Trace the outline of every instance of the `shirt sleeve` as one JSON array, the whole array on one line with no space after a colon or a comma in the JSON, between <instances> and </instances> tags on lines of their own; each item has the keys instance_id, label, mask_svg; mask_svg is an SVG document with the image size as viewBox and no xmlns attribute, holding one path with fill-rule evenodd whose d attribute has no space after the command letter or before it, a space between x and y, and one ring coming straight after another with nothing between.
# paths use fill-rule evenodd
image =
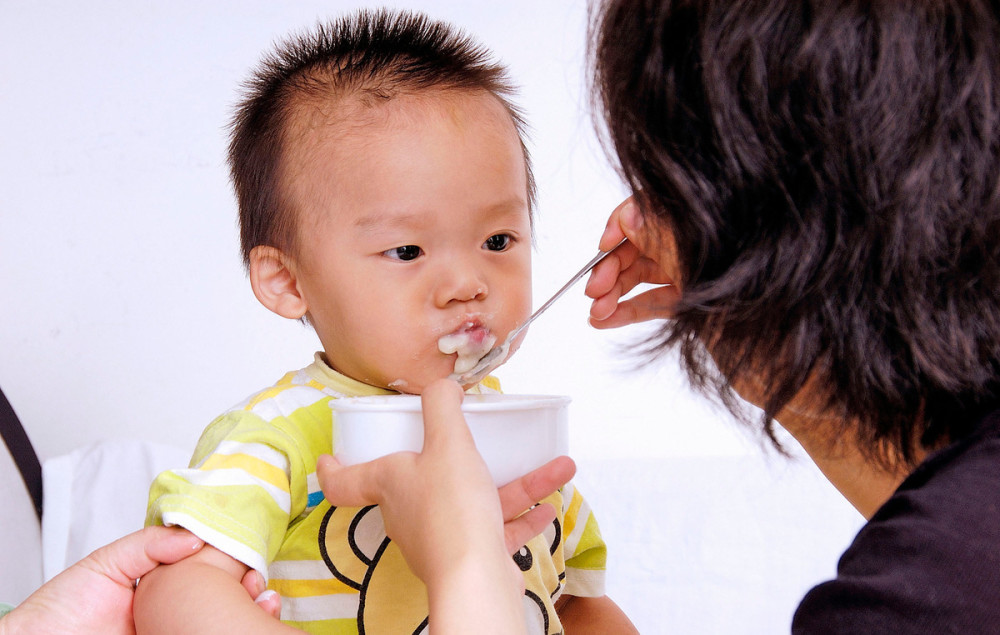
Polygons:
<instances>
[{"instance_id":1,"label":"shirt sleeve","mask_svg":"<svg viewBox=\"0 0 1000 635\"><path fill-rule=\"evenodd\" d=\"M595 517L589 505L576 488L571 483L566 485L563 491L564 511L563 530L565 534L564 548L566 572L565 594L581 597L600 597L606 594L605 588L607 549Z\"/></svg>"},{"instance_id":2,"label":"shirt sleeve","mask_svg":"<svg viewBox=\"0 0 1000 635\"><path fill-rule=\"evenodd\" d=\"M267 579L267 566L277 554L291 520L301 514L306 505L306 469L296 441L284 430L249 412L237 411L222 416L206 429L199 442L189 468L168 471L159 475L151 485L146 525L182 526L221 551L261 573Z\"/></svg>"}]
</instances>

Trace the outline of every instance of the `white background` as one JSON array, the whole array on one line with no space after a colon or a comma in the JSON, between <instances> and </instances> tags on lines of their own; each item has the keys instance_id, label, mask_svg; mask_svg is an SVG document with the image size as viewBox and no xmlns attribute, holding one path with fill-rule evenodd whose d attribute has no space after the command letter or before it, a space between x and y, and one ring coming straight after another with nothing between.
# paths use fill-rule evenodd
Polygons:
<instances>
[{"instance_id":1,"label":"white background","mask_svg":"<svg viewBox=\"0 0 1000 635\"><path fill-rule=\"evenodd\" d=\"M248 71L275 39L359 4L339 2L218 2L183 0L168 2L7 2L1 3L0 30L0 303L0 382L45 458L98 438L127 436L191 445L212 416L309 361L319 342L309 329L271 314L253 298L238 256L235 206L225 165L226 126ZM623 187L595 138L585 81L585 2L455 2L427 0L407 3L465 28L509 65L532 127L531 148L539 187L534 286L536 307L593 254L608 213L625 196ZM662 456L754 452L756 446L702 399L690 394L673 361L640 372L621 346L638 338L638 329L619 333L597 332L585 324L588 307L582 282L534 326L519 353L498 374L507 392L556 393L573 397L571 445L576 456Z\"/></svg>"},{"instance_id":2,"label":"white background","mask_svg":"<svg viewBox=\"0 0 1000 635\"><path fill-rule=\"evenodd\" d=\"M169 2L0 0L0 384L25 424L42 458L54 457L99 440L133 438L192 448L203 427L221 411L310 360L319 343L309 329L271 314L256 303L239 261L234 201L225 165L226 127L243 78L275 39L362 4L336 1L173 0ZM519 353L498 373L507 392L571 395L571 452L582 464L599 466L577 478L599 515L613 557L608 590L644 631L771 633L785 629L798 597L814 582L827 576L859 520L809 464L760 454L760 442L687 386L674 359L641 370L623 346L640 338L641 328L612 333L590 329L582 283L534 325ZM534 281L536 307L594 253L605 219L626 193L595 137L586 87L586 2L427 0L390 4L415 7L465 28L509 66L533 130L530 145L539 188Z\"/></svg>"}]
</instances>

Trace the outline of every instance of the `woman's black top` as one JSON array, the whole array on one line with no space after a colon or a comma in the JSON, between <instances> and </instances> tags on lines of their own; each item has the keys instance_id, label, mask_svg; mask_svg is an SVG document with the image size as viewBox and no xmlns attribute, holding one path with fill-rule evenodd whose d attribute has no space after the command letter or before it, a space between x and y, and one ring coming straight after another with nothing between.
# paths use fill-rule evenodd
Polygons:
<instances>
[{"instance_id":1,"label":"woman's black top","mask_svg":"<svg viewBox=\"0 0 1000 635\"><path fill-rule=\"evenodd\" d=\"M863 528L839 561L837 577L812 589L800 603L793 620L792 633L891 633L895 634L1000 633L1000 410L985 417L971 435L927 457Z\"/></svg>"}]
</instances>

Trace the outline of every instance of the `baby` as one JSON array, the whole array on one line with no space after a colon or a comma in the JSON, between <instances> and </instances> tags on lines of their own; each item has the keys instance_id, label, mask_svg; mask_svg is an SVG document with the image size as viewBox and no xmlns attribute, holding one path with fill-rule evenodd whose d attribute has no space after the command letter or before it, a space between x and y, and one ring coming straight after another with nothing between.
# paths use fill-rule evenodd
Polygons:
<instances>
[{"instance_id":1,"label":"baby","mask_svg":"<svg viewBox=\"0 0 1000 635\"><path fill-rule=\"evenodd\" d=\"M307 320L323 345L310 366L291 373L215 420L204 432L188 469L162 473L152 485L147 524L183 525L211 545L180 564L160 567L141 581L134 608L139 632L265 632L293 627L316 633L414 633L427 631L427 593L385 533L378 508L334 508L325 501L314 474L318 456L331 451L334 422L328 401L341 397L420 392L433 381L456 372L456 358L473 361L528 317L531 303L530 282L533 185L520 118L503 68L491 62L485 51L448 26L411 13L362 12L286 41L258 67L234 119L229 157L239 205L242 247L254 294L265 307L286 318ZM545 500L559 512L554 523L513 557L525 575L525 604L530 633L562 633L562 623L618 610L604 594L605 546L588 505L570 484ZM259 571L282 599L282 625L249 606L239 580L250 567ZM497 380L491 377L464 388L473 393L499 391Z\"/></svg>"}]
</instances>

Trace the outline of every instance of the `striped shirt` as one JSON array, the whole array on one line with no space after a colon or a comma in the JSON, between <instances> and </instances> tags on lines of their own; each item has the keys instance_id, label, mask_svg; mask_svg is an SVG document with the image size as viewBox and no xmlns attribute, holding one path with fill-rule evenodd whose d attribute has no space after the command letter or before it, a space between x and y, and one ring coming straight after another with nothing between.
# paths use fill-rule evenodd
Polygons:
<instances>
[{"instance_id":1,"label":"striped shirt","mask_svg":"<svg viewBox=\"0 0 1000 635\"><path fill-rule=\"evenodd\" d=\"M256 394L213 421L199 441L189 469L170 470L158 476L151 488L146 524L181 525L235 559L260 572L282 599L282 621L311 633L416 633L427 629L427 590L408 568L394 543L386 537L378 507L332 508L323 497L314 469L320 453L331 453L334 427L331 398L394 394L359 382L332 370L318 352L312 365L286 375L274 386ZM552 604L563 593L579 596L603 596L606 549L594 516L583 497L569 484L545 500L559 510L556 522L513 557L526 576L525 606L531 633L559 633L562 629ZM469 392L499 392L499 384L491 376Z\"/></svg>"}]
</instances>

